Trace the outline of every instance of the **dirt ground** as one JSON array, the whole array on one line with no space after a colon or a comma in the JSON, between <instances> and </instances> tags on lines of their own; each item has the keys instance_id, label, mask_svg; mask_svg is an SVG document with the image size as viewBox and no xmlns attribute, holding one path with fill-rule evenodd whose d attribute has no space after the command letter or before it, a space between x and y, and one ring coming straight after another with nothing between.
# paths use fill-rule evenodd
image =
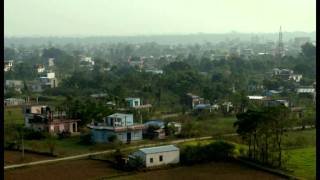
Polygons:
<instances>
[{"instance_id":1,"label":"dirt ground","mask_svg":"<svg viewBox=\"0 0 320 180\"><path fill-rule=\"evenodd\" d=\"M66 179L68 180L97 179L110 179L110 178L118 180L135 179L143 180L156 179L164 180L165 179L171 179L176 180L180 179L187 180L196 180L200 179L202 180L223 179L248 180L253 180L257 179L262 180L281 179L280 177L261 171L255 170L239 164L233 163L211 163L185 167L178 167L166 170L155 170L146 172L142 172L132 175L125 175L126 173L112 169L109 164L105 162L86 159L78 160L68 161L51 164L35 166L5 171L5 180L18 180L22 179L26 180L30 179L35 180L53 180L57 179L62 180Z\"/></svg>"},{"instance_id":2,"label":"dirt ground","mask_svg":"<svg viewBox=\"0 0 320 180\"><path fill-rule=\"evenodd\" d=\"M112 179L117 180L131 180L133 179L146 180L152 179L163 180L167 179L172 180L176 180L180 179L187 180L212 180L216 179L223 180L257 180L255 179L263 180L267 180L282 179L282 178L265 172L252 169L251 168L234 163L207 163L209 164L204 164L186 167L179 167L171 169L165 170L152 171L143 173L139 173L134 175L118 177ZM107 178L101 178L104 179L109 179Z\"/></svg>"},{"instance_id":3,"label":"dirt ground","mask_svg":"<svg viewBox=\"0 0 320 180\"><path fill-rule=\"evenodd\" d=\"M50 164L43 165L39 165L27 167L17 169L7 170L4 173L5 180L58 180L56 179L63 180L82 180L95 178L107 176L113 176L118 174L118 171L112 169L108 163L100 161L94 160L84 159L76 160L59 162Z\"/></svg>"},{"instance_id":4,"label":"dirt ground","mask_svg":"<svg viewBox=\"0 0 320 180\"><path fill-rule=\"evenodd\" d=\"M18 151L11 151L5 150L4 153L4 165L8 165L24 163L43 160L49 159L53 159L54 157L43 155L38 154L34 153L25 152L25 156L24 159L21 159L22 153Z\"/></svg>"}]
</instances>

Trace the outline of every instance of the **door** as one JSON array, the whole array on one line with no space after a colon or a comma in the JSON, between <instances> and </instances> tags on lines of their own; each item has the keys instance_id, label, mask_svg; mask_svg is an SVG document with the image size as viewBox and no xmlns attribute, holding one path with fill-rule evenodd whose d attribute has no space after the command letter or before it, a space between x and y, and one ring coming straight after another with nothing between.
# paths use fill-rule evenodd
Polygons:
<instances>
[{"instance_id":1,"label":"door","mask_svg":"<svg viewBox=\"0 0 320 180\"><path fill-rule=\"evenodd\" d=\"M131 141L131 132L127 132L127 143L130 143Z\"/></svg>"}]
</instances>

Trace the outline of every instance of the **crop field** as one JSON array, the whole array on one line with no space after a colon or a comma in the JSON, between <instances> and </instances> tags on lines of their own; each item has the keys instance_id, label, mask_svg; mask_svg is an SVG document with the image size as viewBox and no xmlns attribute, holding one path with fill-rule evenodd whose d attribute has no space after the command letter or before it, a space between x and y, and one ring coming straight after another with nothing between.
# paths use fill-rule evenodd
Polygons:
<instances>
[{"instance_id":1,"label":"crop field","mask_svg":"<svg viewBox=\"0 0 320 180\"><path fill-rule=\"evenodd\" d=\"M110 164L102 161L84 159L80 160L67 161L39 166L35 166L11 170L5 171L4 177L7 180L15 179L13 180L25 179L40 180L44 179L49 180L59 179L63 180L66 179L70 180L77 179L81 180L84 179L118 179L120 180L133 179L186 179L184 180L195 179L244 179L255 179L259 178L260 180L269 179L281 179L280 177L261 171L257 170L235 163L212 163L190 166L177 167L163 170L156 170L131 174L113 169Z\"/></svg>"},{"instance_id":2,"label":"crop field","mask_svg":"<svg viewBox=\"0 0 320 180\"><path fill-rule=\"evenodd\" d=\"M210 163L191 166L187 166L179 167L163 170L157 170L139 173L132 175L123 176L110 178L116 180L128 180L137 179L141 180L156 179L161 180L167 179L171 179L175 180L177 179L192 180L199 179L203 180L222 179L226 179L248 180L253 179L251 180L257 179L261 180L274 179L281 179L283 178L261 171L257 170L235 163L226 163L218 162L220 163L214 162L216 163ZM106 177L100 179L111 179Z\"/></svg>"},{"instance_id":3,"label":"crop field","mask_svg":"<svg viewBox=\"0 0 320 180\"><path fill-rule=\"evenodd\" d=\"M23 160L22 157L22 153L18 151L11 151L5 150L4 153L4 165L8 165L24 163L36 161L45 160L54 158L54 157L43 155L38 154L34 153L25 152Z\"/></svg>"},{"instance_id":4,"label":"crop field","mask_svg":"<svg viewBox=\"0 0 320 180\"><path fill-rule=\"evenodd\" d=\"M110 167L111 166L107 163L100 161L85 159L80 160L66 161L55 163L38 166L34 166L4 171L4 179L9 180L51 180L57 180L55 179L64 180L83 180L96 178L104 176L105 177L118 175L118 174L122 173Z\"/></svg>"}]
</instances>

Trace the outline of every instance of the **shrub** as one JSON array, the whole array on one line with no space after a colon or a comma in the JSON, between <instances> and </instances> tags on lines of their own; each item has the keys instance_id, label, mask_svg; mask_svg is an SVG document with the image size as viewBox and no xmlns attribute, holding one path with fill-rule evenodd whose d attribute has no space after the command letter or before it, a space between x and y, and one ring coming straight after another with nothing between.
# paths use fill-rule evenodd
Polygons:
<instances>
[{"instance_id":1,"label":"shrub","mask_svg":"<svg viewBox=\"0 0 320 180\"><path fill-rule=\"evenodd\" d=\"M224 141L218 141L205 145L190 146L187 146L181 150L181 163L186 164L191 164L203 162L214 161L222 161L227 160L233 156L234 154L235 146L232 144L228 143Z\"/></svg>"},{"instance_id":2,"label":"shrub","mask_svg":"<svg viewBox=\"0 0 320 180\"><path fill-rule=\"evenodd\" d=\"M71 133L68 131L65 131L58 133L58 139L63 139L67 138L71 136Z\"/></svg>"},{"instance_id":3,"label":"shrub","mask_svg":"<svg viewBox=\"0 0 320 180\"><path fill-rule=\"evenodd\" d=\"M111 142L115 142L117 139L117 135L112 135L108 137L108 141Z\"/></svg>"},{"instance_id":4,"label":"shrub","mask_svg":"<svg viewBox=\"0 0 320 180\"><path fill-rule=\"evenodd\" d=\"M95 143L92 141L92 137L90 132L88 133L83 133L80 135L80 139L79 143L83 145L91 145Z\"/></svg>"},{"instance_id":5,"label":"shrub","mask_svg":"<svg viewBox=\"0 0 320 180\"><path fill-rule=\"evenodd\" d=\"M137 156L134 158L130 158L127 164L126 169L129 170L140 170L144 167L144 163L143 159Z\"/></svg>"},{"instance_id":6,"label":"shrub","mask_svg":"<svg viewBox=\"0 0 320 180\"><path fill-rule=\"evenodd\" d=\"M46 137L46 133L44 132L31 129L25 129L24 136L25 139L28 140L38 140L45 139Z\"/></svg>"},{"instance_id":7,"label":"shrub","mask_svg":"<svg viewBox=\"0 0 320 180\"><path fill-rule=\"evenodd\" d=\"M5 143L4 148L9 150L13 150L17 149L17 142L15 141L5 141Z\"/></svg>"}]
</instances>

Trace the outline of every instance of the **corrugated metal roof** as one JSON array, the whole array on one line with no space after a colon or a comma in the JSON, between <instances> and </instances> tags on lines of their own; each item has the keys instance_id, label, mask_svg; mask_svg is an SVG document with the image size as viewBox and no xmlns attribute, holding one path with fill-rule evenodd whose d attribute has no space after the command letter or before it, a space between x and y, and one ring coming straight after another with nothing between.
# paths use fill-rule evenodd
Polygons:
<instances>
[{"instance_id":1,"label":"corrugated metal roof","mask_svg":"<svg viewBox=\"0 0 320 180\"><path fill-rule=\"evenodd\" d=\"M179 151L179 148L175 147L177 146L171 145L165 145L167 146L162 146L147 148L143 148L139 150L146 154L150 154L164 152L175 151Z\"/></svg>"}]
</instances>

